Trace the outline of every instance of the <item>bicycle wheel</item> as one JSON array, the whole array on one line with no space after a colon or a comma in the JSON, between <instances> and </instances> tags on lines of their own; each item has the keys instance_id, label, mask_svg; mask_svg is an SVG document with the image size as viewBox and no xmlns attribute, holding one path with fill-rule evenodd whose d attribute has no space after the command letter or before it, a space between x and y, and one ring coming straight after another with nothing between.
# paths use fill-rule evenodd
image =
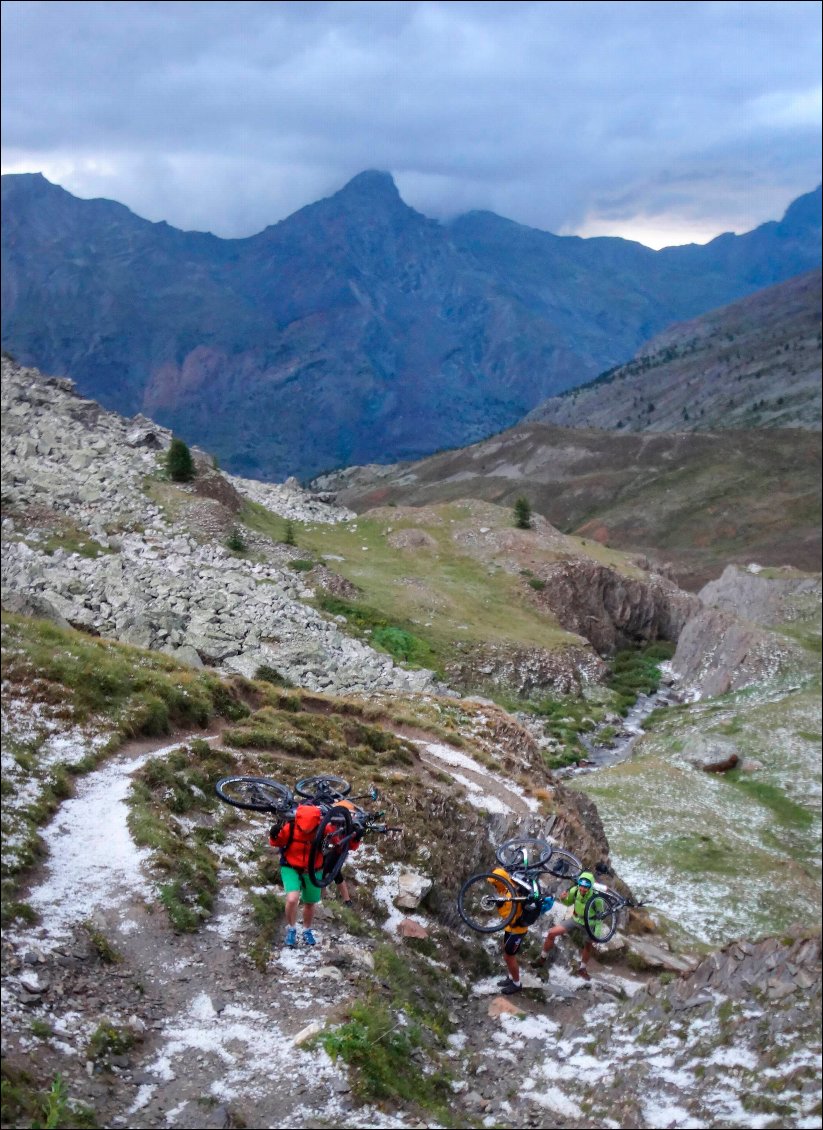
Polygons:
<instances>
[{"instance_id":1,"label":"bicycle wheel","mask_svg":"<svg viewBox=\"0 0 823 1130\"><path fill-rule=\"evenodd\" d=\"M496 849L495 854L498 863L508 870L547 864L553 854L553 849L546 841L536 838L523 837L506 841Z\"/></svg>"},{"instance_id":2,"label":"bicycle wheel","mask_svg":"<svg viewBox=\"0 0 823 1130\"><path fill-rule=\"evenodd\" d=\"M230 805L244 809L268 812L286 810L293 802L293 794L288 787L280 783L266 778L246 776L234 776L222 778L216 782L215 790L219 798Z\"/></svg>"},{"instance_id":3,"label":"bicycle wheel","mask_svg":"<svg viewBox=\"0 0 823 1130\"><path fill-rule=\"evenodd\" d=\"M586 904L584 912L584 921L586 930L593 941L600 943L608 942L613 936L616 930L618 913L615 904L605 893L594 893Z\"/></svg>"},{"instance_id":4,"label":"bicycle wheel","mask_svg":"<svg viewBox=\"0 0 823 1130\"><path fill-rule=\"evenodd\" d=\"M332 883L341 870L348 855L353 828L350 810L342 807L332 807L326 818L322 821L313 841L310 853L306 878L313 886L324 889ZM322 869L322 877L318 880L315 873ZM327 867L327 860L331 865Z\"/></svg>"},{"instance_id":5,"label":"bicycle wheel","mask_svg":"<svg viewBox=\"0 0 823 1130\"><path fill-rule=\"evenodd\" d=\"M545 867L545 871L557 878L575 880L583 869L582 862L570 853L562 849L554 849Z\"/></svg>"},{"instance_id":6,"label":"bicycle wheel","mask_svg":"<svg viewBox=\"0 0 823 1130\"><path fill-rule=\"evenodd\" d=\"M483 933L491 933L501 930L511 922L520 903L515 901L516 895L514 887L501 876L490 873L481 873L468 879L462 886L457 899L457 905L460 916L471 929Z\"/></svg>"},{"instance_id":7,"label":"bicycle wheel","mask_svg":"<svg viewBox=\"0 0 823 1130\"><path fill-rule=\"evenodd\" d=\"M316 801L323 801L331 803L348 795L351 790L352 785L343 778L327 775L319 775L298 780L295 787L296 795Z\"/></svg>"}]
</instances>

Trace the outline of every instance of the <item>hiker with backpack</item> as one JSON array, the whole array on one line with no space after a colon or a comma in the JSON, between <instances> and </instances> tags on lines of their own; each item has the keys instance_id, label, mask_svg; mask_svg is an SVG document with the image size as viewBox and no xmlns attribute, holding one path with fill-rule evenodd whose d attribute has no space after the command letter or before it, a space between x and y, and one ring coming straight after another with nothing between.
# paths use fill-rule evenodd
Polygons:
<instances>
[{"instance_id":1,"label":"hiker with backpack","mask_svg":"<svg viewBox=\"0 0 823 1130\"><path fill-rule=\"evenodd\" d=\"M280 849L280 874L286 893L285 917L286 921L285 946L294 947L297 943L297 917L298 905L302 903L302 942L308 946L313 946L317 943L312 927L316 904L320 901L322 893L319 883L323 875L322 867L315 870L314 878L319 882L312 882L309 869L312 847L321 823L325 818L321 809L313 803L299 804L290 819L273 825L270 830L269 842L272 847ZM333 830L330 823L325 831Z\"/></svg>"},{"instance_id":2,"label":"hiker with backpack","mask_svg":"<svg viewBox=\"0 0 823 1130\"><path fill-rule=\"evenodd\" d=\"M361 844L363 826L361 820L363 813L356 805L345 799L335 801L335 807L347 809L351 815L354 828L360 831L352 837L348 837L342 829L329 837L328 846L328 851L324 859L324 866L323 870L324 878L334 870L340 857L342 843L345 837L347 844L347 851L356 850ZM351 908L352 904L351 895L347 881L341 868L332 880L337 887L344 906Z\"/></svg>"},{"instance_id":3,"label":"hiker with backpack","mask_svg":"<svg viewBox=\"0 0 823 1130\"><path fill-rule=\"evenodd\" d=\"M551 909L555 899L551 896L546 896L531 900L519 904L514 916L504 929L503 950L502 956L508 972L507 978L497 982L502 994L511 995L520 992L522 988L518 956L529 927L535 923L541 915ZM510 895L512 879L509 873L502 867L498 867L491 874L488 880L500 896L510 896L498 909L498 913L505 918L510 914L512 901ZM497 883L492 876L500 876L504 882Z\"/></svg>"},{"instance_id":4,"label":"hiker with backpack","mask_svg":"<svg viewBox=\"0 0 823 1130\"><path fill-rule=\"evenodd\" d=\"M582 935L585 939L579 963L574 973L586 981L591 981L587 966L592 953L593 943L585 924L585 906L595 893L595 878L592 872L584 871L578 877L576 881L559 900L562 904L572 907L572 914L562 922L554 926L549 930L539 955L532 964L536 967L544 966L554 958L556 940L563 935L575 932Z\"/></svg>"}]
</instances>

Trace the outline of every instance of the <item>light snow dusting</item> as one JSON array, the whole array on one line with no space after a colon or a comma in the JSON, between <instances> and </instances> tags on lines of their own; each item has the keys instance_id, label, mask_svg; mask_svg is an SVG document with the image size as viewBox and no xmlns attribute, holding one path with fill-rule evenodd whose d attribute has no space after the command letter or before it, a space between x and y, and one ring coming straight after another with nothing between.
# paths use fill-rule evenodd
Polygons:
<instances>
[{"instance_id":1,"label":"light snow dusting","mask_svg":"<svg viewBox=\"0 0 823 1130\"><path fill-rule=\"evenodd\" d=\"M45 879L31 891L28 901L39 914L51 947L68 935L73 925L91 917L96 911L126 907L135 899L149 899L153 889L142 873L150 854L148 850L137 848L128 831L126 798L133 774L152 756L159 756L178 748L178 744L135 758L118 757L78 783L76 795L64 801L57 815L43 833L51 849Z\"/></svg>"}]
</instances>

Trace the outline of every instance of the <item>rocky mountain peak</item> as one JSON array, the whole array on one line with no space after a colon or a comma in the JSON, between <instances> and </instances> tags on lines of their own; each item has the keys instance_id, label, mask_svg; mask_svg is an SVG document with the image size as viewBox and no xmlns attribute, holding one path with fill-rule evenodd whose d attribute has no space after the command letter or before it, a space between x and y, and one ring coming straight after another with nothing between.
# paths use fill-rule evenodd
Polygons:
<instances>
[{"instance_id":1,"label":"rocky mountain peak","mask_svg":"<svg viewBox=\"0 0 823 1130\"><path fill-rule=\"evenodd\" d=\"M401 199L399 192L392 176L388 171L369 169L358 174L349 180L333 197L337 199L346 199L367 197L372 200L388 200L397 201Z\"/></svg>"},{"instance_id":2,"label":"rocky mountain peak","mask_svg":"<svg viewBox=\"0 0 823 1130\"><path fill-rule=\"evenodd\" d=\"M815 190L803 195L791 203L785 213L780 227L790 230L794 235L812 235L817 234L818 238L821 231L821 209L823 205L823 186L819 185Z\"/></svg>"}]
</instances>

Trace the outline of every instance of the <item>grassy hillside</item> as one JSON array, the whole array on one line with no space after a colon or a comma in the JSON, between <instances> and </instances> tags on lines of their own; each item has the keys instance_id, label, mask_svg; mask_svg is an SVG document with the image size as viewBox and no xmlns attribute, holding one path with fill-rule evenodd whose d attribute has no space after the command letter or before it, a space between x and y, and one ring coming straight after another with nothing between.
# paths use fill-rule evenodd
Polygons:
<instances>
[{"instance_id":1,"label":"grassy hillside","mask_svg":"<svg viewBox=\"0 0 823 1130\"><path fill-rule=\"evenodd\" d=\"M801 644L800 660L791 675L715 698L656 712L646 723L647 732L628 761L597 773L576 778L574 784L596 800L617 866L634 890L652 901L654 912L670 919L683 940L687 935L709 944L736 933L752 938L798 923L813 925L819 920L821 901L821 682L820 659L821 621L819 601L808 600L795 607L791 620L773 626L777 637L784 634ZM721 761L734 753L739 765L729 773L708 773L699 768L700 763Z\"/></svg>"},{"instance_id":2,"label":"grassy hillside","mask_svg":"<svg viewBox=\"0 0 823 1130\"><path fill-rule=\"evenodd\" d=\"M802 430L744 431L634 435L617 432L564 429L529 423L467 448L445 452L415 464L357 468L319 481L329 489L337 489L339 502L361 512L387 504L424 506L471 497L510 507L521 494L527 497L533 509L562 531L579 536L589 552L594 542L672 563L674 575L685 588L698 588L731 562L791 565L812 571L820 567L821 434Z\"/></svg>"},{"instance_id":3,"label":"grassy hillside","mask_svg":"<svg viewBox=\"0 0 823 1130\"><path fill-rule=\"evenodd\" d=\"M535 568L572 555L586 556L637 577L643 574L626 555L591 542L565 537L541 522L532 530L515 530L509 509L463 499L452 504L416 508L391 506L372 510L353 523L330 525L291 523L300 558L294 563L305 571L322 564L355 586L357 591L326 602L327 611L345 615L354 629L373 635L387 624L414 636L418 643L413 657L440 672L465 649L476 646L539 647L554 650L581 644L580 638L563 630L549 613L534 606L529 580ZM242 517L249 528L282 538L284 524L260 507L249 506Z\"/></svg>"},{"instance_id":4,"label":"grassy hillside","mask_svg":"<svg viewBox=\"0 0 823 1130\"><path fill-rule=\"evenodd\" d=\"M685 323L675 324L646 344L630 362L610 370L586 385L543 403L530 413L527 419L564 427L620 429L631 431L683 431L737 428L821 428L821 271L816 271L759 292L739 302Z\"/></svg>"}]
</instances>

